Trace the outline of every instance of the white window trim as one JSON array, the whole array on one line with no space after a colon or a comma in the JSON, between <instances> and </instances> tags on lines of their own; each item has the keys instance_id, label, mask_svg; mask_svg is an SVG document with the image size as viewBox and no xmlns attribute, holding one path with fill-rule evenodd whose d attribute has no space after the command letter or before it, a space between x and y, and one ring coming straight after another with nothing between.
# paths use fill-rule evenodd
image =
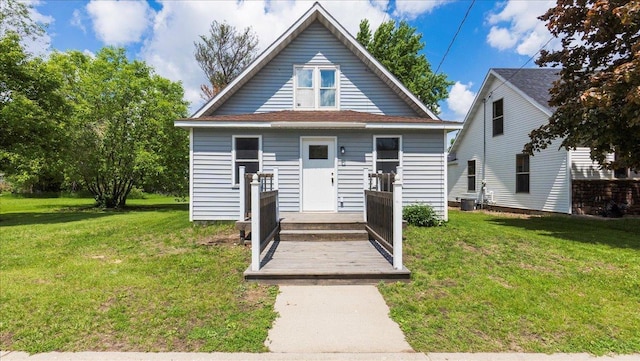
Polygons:
<instances>
[{"instance_id":1,"label":"white window trim","mask_svg":"<svg viewBox=\"0 0 640 361\"><path fill-rule=\"evenodd\" d=\"M293 110L340 110L340 81L341 77L339 65L310 65L307 64L303 65L293 65ZM314 107L297 107L297 96L296 96L298 87L297 84L297 69L313 69L313 79L314 85L313 89L314 93ZM320 87L321 81L320 74L320 70L335 70L336 77L335 82L336 85L335 90L336 92L335 107L320 107ZM303 89L309 89L308 87Z\"/></svg>"},{"instance_id":2,"label":"white window trim","mask_svg":"<svg viewBox=\"0 0 640 361\"><path fill-rule=\"evenodd\" d=\"M259 142L258 155L259 170L263 170L263 166L262 135L252 135L246 134L248 135L232 135L232 140L231 163L232 167L231 178L231 186L236 188L239 187L239 183L235 183L236 175L236 138L258 138Z\"/></svg>"},{"instance_id":3,"label":"white window trim","mask_svg":"<svg viewBox=\"0 0 640 361\"><path fill-rule=\"evenodd\" d=\"M477 192L477 163L476 159L469 159L467 162L467 192ZM469 174L469 162L473 162L474 166L474 174L472 175ZM469 189L469 180L470 176L474 178L474 183L473 181L474 188L473 190Z\"/></svg>"},{"instance_id":4,"label":"white window trim","mask_svg":"<svg viewBox=\"0 0 640 361\"><path fill-rule=\"evenodd\" d=\"M399 159L398 160L399 164L398 167L403 167L403 142L402 135L373 135L373 150L372 154L373 172L377 172L377 151L376 142L378 138L399 138L399 148L398 155Z\"/></svg>"},{"instance_id":5,"label":"white window trim","mask_svg":"<svg viewBox=\"0 0 640 361\"><path fill-rule=\"evenodd\" d=\"M495 137L502 135L504 135L504 130L505 124L504 119L505 119L504 98L500 98L492 102L491 115L492 113L492 136ZM502 103L502 114L503 115L495 117L495 105L498 101ZM501 133L496 134L495 131L495 123L497 119L498 119L501 118L502 125L502 129Z\"/></svg>"},{"instance_id":6,"label":"white window trim","mask_svg":"<svg viewBox=\"0 0 640 361\"><path fill-rule=\"evenodd\" d=\"M525 154L519 153L521 154L516 154L516 160L515 181L515 194L530 194L531 192L531 156ZM528 177L528 190L526 191L518 191L518 176L521 175L525 175L525 173ZM527 158L528 166L528 170L525 172L519 172L517 171L518 159L519 155Z\"/></svg>"}]
</instances>

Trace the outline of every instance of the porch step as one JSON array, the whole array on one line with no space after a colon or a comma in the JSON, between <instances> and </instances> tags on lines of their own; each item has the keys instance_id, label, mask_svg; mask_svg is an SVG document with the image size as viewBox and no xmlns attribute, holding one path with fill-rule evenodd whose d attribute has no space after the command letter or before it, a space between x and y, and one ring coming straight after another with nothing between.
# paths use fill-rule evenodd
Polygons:
<instances>
[{"instance_id":1,"label":"porch step","mask_svg":"<svg viewBox=\"0 0 640 361\"><path fill-rule=\"evenodd\" d=\"M324 230L357 230L355 231L365 230L365 222L349 221L342 221L344 222L337 221L321 222L309 221L305 222L301 221L290 221L284 218L281 222L281 230L285 231L294 230L305 230L309 231Z\"/></svg>"},{"instance_id":2,"label":"porch step","mask_svg":"<svg viewBox=\"0 0 640 361\"><path fill-rule=\"evenodd\" d=\"M368 241L368 233L364 229L286 229L281 229L280 234L280 240L283 241L357 241Z\"/></svg>"}]
</instances>

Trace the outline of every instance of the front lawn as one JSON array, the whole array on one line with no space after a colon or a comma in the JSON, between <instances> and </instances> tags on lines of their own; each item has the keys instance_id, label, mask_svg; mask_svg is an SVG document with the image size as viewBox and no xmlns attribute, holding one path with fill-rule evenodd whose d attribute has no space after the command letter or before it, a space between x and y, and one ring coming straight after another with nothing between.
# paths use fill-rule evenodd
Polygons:
<instances>
[{"instance_id":1,"label":"front lawn","mask_svg":"<svg viewBox=\"0 0 640 361\"><path fill-rule=\"evenodd\" d=\"M176 203L172 198L153 196L143 200L130 200L126 211L105 211L91 208L92 200L79 198L24 198L2 195L0 199L0 349L32 352L105 350L116 351L266 351L263 344L275 316L273 309L277 289L244 282L241 274L250 262L250 249L233 244L237 236L231 223L206 226L191 225L186 203ZM640 220L601 220L566 217L526 217L453 211L446 227L406 229L405 262L413 273L412 283L383 284L379 287L412 347L419 352L496 352L500 351L622 353L640 352Z\"/></svg>"},{"instance_id":2,"label":"front lawn","mask_svg":"<svg viewBox=\"0 0 640 361\"><path fill-rule=\"evenodd\" d=\"M452 211L448 225L436 228L408 228L405 232L405 264L413 273L411 283L380 285L380 289L391 308L392 318L397 321L415 350L425 352L590 352L595 354L640 352L640 219L604 220L562 216L526 217L498 214L472 213Z\"/></svg>"},{"instance_id":3,"label":"front lawn","mask_svg":"<svg viewBox=\"0 0 640 361\"><path fill-rule=\"evenodd\" d=\"M249 263L250 255L248 248L232 244L237 236L231 223L204 227L191 224L188 220L188 205L168 197L152 196L143 200L130 200L126 211L105 211L92 208L92 199L56 198L21 198L2 194L0 201L0 350L21 350L29 352L107 350L134 351L265 351L263 344L275 315L273 308L277 288L244 283L242 273Z\"/></svg>"}]
</instances>

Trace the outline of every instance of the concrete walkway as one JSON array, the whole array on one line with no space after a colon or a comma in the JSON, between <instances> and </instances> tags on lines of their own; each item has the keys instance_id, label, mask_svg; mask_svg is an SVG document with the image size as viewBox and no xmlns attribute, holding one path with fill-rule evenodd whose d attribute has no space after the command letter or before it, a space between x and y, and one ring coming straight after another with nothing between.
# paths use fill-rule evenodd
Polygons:
<instances>
[{"instance_id":1,"label":"concrete walkway","mask_svg":"<svg viewBox=\"0 0 640 361\"><path fill-rule=\"evenodd\" d=\"M413 352L398 325L389 318L389 309L377 288L371 285L360 285L356 286L281 286L275 304L275 310L279 315L270 331L265 344L271 352L284 353L400 353Z\"/></svg>"}]
</instances>

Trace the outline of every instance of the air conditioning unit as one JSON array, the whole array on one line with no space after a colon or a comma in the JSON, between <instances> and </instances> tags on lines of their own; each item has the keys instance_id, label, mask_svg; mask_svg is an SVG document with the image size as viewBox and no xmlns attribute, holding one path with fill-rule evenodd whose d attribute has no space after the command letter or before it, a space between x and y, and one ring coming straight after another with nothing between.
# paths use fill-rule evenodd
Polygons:
<instances>
[{"instance_id":1,"label":"air conditioning unit","mask_svg":"<svg viewBox=\"0 0 640 361\"><path fill-rule=\"evenodd\" d=\"M469 198L465 198L461 199L461 210L464 211L471 211L475 210L475 203L476 203L475 199Z\"/></svg>"}]
</instances>

